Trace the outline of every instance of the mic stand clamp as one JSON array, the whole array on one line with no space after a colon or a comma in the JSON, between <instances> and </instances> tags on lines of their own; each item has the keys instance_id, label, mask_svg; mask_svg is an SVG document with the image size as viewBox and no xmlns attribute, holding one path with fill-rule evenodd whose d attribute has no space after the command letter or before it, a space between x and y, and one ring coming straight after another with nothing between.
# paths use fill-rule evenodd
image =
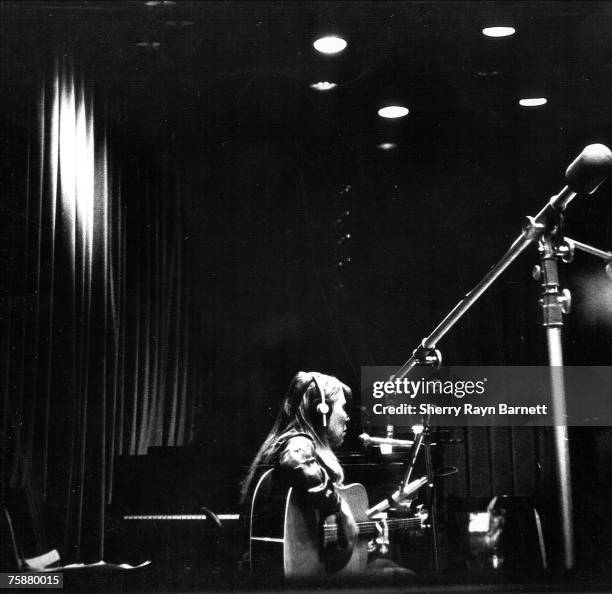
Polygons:
<instances>
[{"instance_id":1,"label":"mic stand clamp","mask_svg":"<svg viewBox=\"0 0 612 594\"><path fill-rule=\"evenodd\" d=\"M540 246L539 251L541 259L541 264L534 266L532 273L534 280L538 281L542 281L542 296L539 300L542 310L543 317L542 324L545 328L551 326L563 326L562 315L570 313L571 309L572 299L571 292L566 288L560 289L555 258L557 257L556 252L551 250L545 246Z\"/></svg>"},{"instance_id":2,"label":"mic stand clamp","mask_svg":"<svg viewBox=\"0 0 612 594\"><path fill-rule=\"evenodd\" d=\"M573 262L574 258L576 245L574 241L570 239L565 237L559 246L558 244L556 251L556 254L565 264Z\"/></svg>"},{"instance_id":3,"label":"mic stand clamp","mask_svg":"<svg viewBox=\"0 0 612 594\"><path fill-rule=\"evenodd\" d=\"M413 351L413 357L416 361L418 365L428 365L440 369L442 362L442 354L440 350L432 347L428 347L423 344Z\"/></svg>"}]
</instances>

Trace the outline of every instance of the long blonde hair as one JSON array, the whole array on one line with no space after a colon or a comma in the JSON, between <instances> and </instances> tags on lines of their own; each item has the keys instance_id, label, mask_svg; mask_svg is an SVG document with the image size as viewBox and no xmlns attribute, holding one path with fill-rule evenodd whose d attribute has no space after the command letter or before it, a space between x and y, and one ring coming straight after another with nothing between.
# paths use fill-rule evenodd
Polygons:
<instances>
[{"instance_id":1,"label":"long blonde hair","mask_svg":"<svg viewBox=\"0 0 612 594\"><path fill-rule=\"evenodd\" d=\"M293 377L289 389L282 402L277 416L272 428L257 453L241 486L241 501L245 501L258 465L270 463L277 452L280 438L285 434L293 431L308 435L314 442L317 455L332 475L333 482L340 483L344 480L343 470L336 456L330 447L324 426L320 421L321 412L317 412L317 406L323 398L330 408L342 393L349 400L351 396L350 388L334 377L316 372L306 372L300 371Z\"/></svg>"}]
</instances>

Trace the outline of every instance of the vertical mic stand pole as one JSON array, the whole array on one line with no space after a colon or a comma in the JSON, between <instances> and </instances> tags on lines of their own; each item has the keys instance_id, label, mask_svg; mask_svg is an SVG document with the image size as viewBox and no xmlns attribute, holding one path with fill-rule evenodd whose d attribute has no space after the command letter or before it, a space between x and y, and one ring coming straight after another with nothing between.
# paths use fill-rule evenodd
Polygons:
<instances>
[{"instance_id":1,"label":"vertical mic stand pole","mask_svg":"<svg viewBox=\"0 0 612 594\"><path fill-rule=\"evenodd\" d=\"M432 553L433 567L435 572L439 572L440 567L439 560L438 528L437 521L435 477L432 460L431 451L431 431L428 417L424 417L422 426L417 425L412 428L415 435L414 442L408 459L405 465L404 476L399 487L399 493L403 493L405 488L409 482L421 448L423 448L425 460L427 485L429 492L429 514L432 539Z\"/></svg>"},{"instance_id":2,"label":"vertical mic stand pole","mask_svg":"<svg viewBox=\"0 0 612 594\"><path fill-rule=\"evenodd\" d=\"M439 556L438 530L437 519L437 497L434 472L432 460L431 447L431 430L428 422L424 422L424 447L426 470L427 484L429 492L429 514L431 527L432 549L432 556L434 572L438 573L440 569Z\"/></svg>"},{"instance_id":3,"label":"vertical mic stand pole","mask_svg":"<svg viewBox=\"0 0 612 594\"><path fill-rule=\"evenodd\" d=\"M551 233L543 236L539 241L540 265L534 268L534 278L541 280L542 294L540 301L542 308L542 325L545 329L547 339L552 401L554 445L555 454L557 489L561 519L564 569L569 570L575 565L574 552L571 475L570 465L563 362L562 337L563 315L569 312L571 305L571 297L568 290L559 291L558 260L559 252ZM559 230L560 225L553 228L553 234Z\"/></svg>"}]
</instances>

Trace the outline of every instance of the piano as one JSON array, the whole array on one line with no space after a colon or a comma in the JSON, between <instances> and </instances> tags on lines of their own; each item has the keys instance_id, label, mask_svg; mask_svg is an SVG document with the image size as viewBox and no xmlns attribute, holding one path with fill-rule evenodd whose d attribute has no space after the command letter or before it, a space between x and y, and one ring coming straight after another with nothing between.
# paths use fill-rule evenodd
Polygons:
<instances>
[{"instance_id":1,"label":"piano","mask_svg":"<svg viewBox=\"0 0 612 594\"><path fill-rule=\"evenodd\" d=\"M242 556L248 549L248 510L239 503L239 485L247 470L248 461L227 460L218 454L214 459L202 449L189 447L166 448L152 447L145 456L118 456L115 461L114 486L109 512L107 543L116 556L134 563L151 560L153 572L169 586L179 588L227 587L227 576L237 580L244 579L248 565ZM358 482L367 487L371 503L376 503L396 489L403 476L403 463L399 457L381 457L377 451L364 453L353 450L340 453L339 457L345 471L345 483Z\"/></svg>"}]
</instances>

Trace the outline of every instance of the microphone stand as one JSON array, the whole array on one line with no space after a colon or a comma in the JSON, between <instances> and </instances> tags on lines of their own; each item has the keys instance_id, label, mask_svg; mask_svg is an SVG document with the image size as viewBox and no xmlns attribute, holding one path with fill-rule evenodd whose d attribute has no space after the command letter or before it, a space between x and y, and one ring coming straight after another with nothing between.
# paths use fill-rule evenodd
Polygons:
<instances>
[{"instance_id":1,"label":"microphone stand","mask_svg":"<svg viewBox=\"0 0 612 594\"><path fill-rule=\"evenodd\" d=\"M574 550L572 504L572 492L564 377L562 337L563 315L569 313L571 305L571 295L567 289L560 291L558 268L558 258L562 256L558 239L561 231L563 222L561 213L556 223L539 241L540 265L534 268L533 275L536 280L541 280L541 297L539 301L542 308L542 325L546 332L551 388L551 399L553 418L553 433L555 454L557 487L561 518L564 568L568 570L574 566Z\"/></svg>"},{"instance_id":2,"label":"microphone stand","mask_svg":"<svg viewBox=\"0 0 612 594\"><path fill-rule=\"evenodd\" d=\"M415 435L408 459L405 462L403 479L400 484L397 493L405 493L405 489L409 483L421 448L423 448L425 456L426 474L424 478L429 491L428 503L430 523L432 538L432 552L433 566L435 573L439 572L440 567L439 558L438 530L436 505L435 474L433 466L431 451L431 431L428 417L423 419L423 423L421 426L415 425L412 429ZM389 496L388 501L391 505L395 503Z\"/></svg>"},{"instance_id":3,"label":"microphone stand","mask_svg":"<svg viewBox=\"0 0 612 594\"><path fill-rule=\"evenodd\" d=\"M542 295L543 323L547 336L553 409L555 453L559 501L561 512L561 527L563 538L563 564L566 571L574 567L574 556L571 483L565 404L565 391L563 375L563 356L561 340L562 315L569 310L571 298L567 290L559 292L557 257L567 258L567 254L577 248L607 260L606 273L612 277L612 254L570 240L561 246L559 240L563 212L578 193L592 194L606 178L612 167L612 154L608 148L602 145L590 145L570 164L565 174L567 185L534 217L528 216L526 225L507 251L472 290L460 301L429 335L423 339L412 355L390 379L403 379L418 365L441 365L442 355L435 347L439 340L446 334L516 258L533 242L539 242L541 261L538 274L542 277ZM414 450L416 460L417 443L415 439Z\"/></svg>"},{"instance_id":4,"label":"microphone stand","mask_svg":"<svg viewBox=\"0 0 612 594\"><path fill-rule=\"evenodd\" d=\"M556 474L561 516L564 562L565 569L571 569L574 564L572 493L564 377L563 370L564 365L562 339L563 315L569 313L571 308L571 293L566 289L560 290L558 267L558 258L567 263L572 263L576 249L603 259L606 263L606 273L612 277L612 252L607 252L569 238L559 240L563 226L563 216L559 213L556 222L539 241L540 264L534 267L533 274L535 280L541 281L541 297L539 301L542 308L542 325L546 333L550 372L553 421L553 432L556 456Z\"/></svg>"},{"instance_id":5,"label":"microphone stand","mask_svg":"<svg viewBox=\"0 0 612 594\"><path fill-rule=\"evenodd\" d=\"M404 473L403 478L399 486L400 493L404 492L404 488L408 485L421 447L423 445L425 434L425 425L421 426L416 426L412 428L415 435L414 441L410 451L410 454L404 465Z\"/></svg>"},{"instance_id":6,"label":"microphone stand","mask_svg":"<svg viewBox=\"0 0 612 594\"><path fill-rule=\"evenodd\" d=\"M438 529L437 514L437 495L436 486L434 480L434 472L432 460L431 445L431 430L429 424L429 420L424 422L424 428L423 433L427 483L429 495L429 514L431 529L432 555L434 572L438 573L440 569L439 556Z\"/></svg>"},{"instance_id":7,"label":"microphone stand","mask_svg":"<svg viewBox=\"0 0 612 594\"><path fill-rule=\"evenodd\" d=\"M612 278L612 252L607 252L566 237L561 243L556 240L562 229L564 219L560 216L559 221L551 233L542 239L539 246L540 258L540 265L534 268L533 275L536 280L541 280L541 290L542 324L546 332L548 350L550 365L552 408L554 424L553 431L556 452L557 482L562 520L565 569L570 569L574 563L571 477L569 461L569 454L565 390L563 370L562 330L564 314L568 314L571 308L571 293L566 289L559 291L558 258L567 263L572 263L576 249L603 259L606 263L606 274Z\"/></svg>"},{"instance_id":8,"label":"microphone stand","mask_svg":"<svg viewBox=\"0 0 612 594\"><path fill-rule=\"evenodd\" d=\"M424 418L422 426L416 425L412 428L415 436L409 456L404 465L404 474L397 491L398 496L396 501L395 494L390 495L380 503L375 506L368 511L369 516L387 509L395 504L403 498L410 481L421 447L425 453L426 475L417 481L415 491L419 489L422 485L426 484L429 490L428 504L430 523L432 534L432 554L434 571L438 573L440 568L439 559L439 550L437 526L436 495L434 477L434 472L431 453L431 432L428 417Z\"/></svg>"},{"instance_id":9,"label":"microphone stand","mask_svg":"<svg viewBox=\"0 0 612 594\"><path fill-rule=\"evenodd\" d=\"M410 456L406 463L404 477L400 486L400 492L403 492L404 487L408 484L421 447L423 448L424 452L426 472L426 484L428 488L428 504L432 543L432 556L434 572L438 573L440 568L439 557L438 530L436 505L435 472L434 473L431 451L431 431L428 414L427 418L423 418L423 425L413 427L413 431L415 435L414 443L411 450Z\"/></svg>"},{"instance_id":10,"label":"microphone stand","mask_svg":"<svg viewBox=\"0 0 612 594\"><path fill-rule=\"evenodd\" d=\"M573 533L569 456L565 410L565 394L563 380L563 358L561 344L561 331L559 319L564 303L569 304L569 297L565 292L561 297L558 292L558 276L556 266L556 256L550 256L550 250L554 251L551 236L558 232L563 211L576 194L566 186L558 195L552 197L547 205L534 217L527 217L527 222L522 232L503 256L470 292L458 303L428 337L424 338L408 360L390 379L404 379L418 365L440 365L442 357L436 346L439 340L445 335L515 259L536 240L546 247L541 261L546 262L545 270L549 280L544 291L542 307L551 321L547 323L548 350L553 401L555 455L557 464L557 481L561 512L561 523L563 538L563 561L565 569L571 569L574 564ZM434 551L434 567L438 566L438 546L435 522L436 514L432 508L432 543ZM418 452L416 437L413 449L415 459ZM414 461L411 456L411 463L407 469L407 477ZM432 503L436 502L432 486Z\"/></svg>"}]
</instances>

